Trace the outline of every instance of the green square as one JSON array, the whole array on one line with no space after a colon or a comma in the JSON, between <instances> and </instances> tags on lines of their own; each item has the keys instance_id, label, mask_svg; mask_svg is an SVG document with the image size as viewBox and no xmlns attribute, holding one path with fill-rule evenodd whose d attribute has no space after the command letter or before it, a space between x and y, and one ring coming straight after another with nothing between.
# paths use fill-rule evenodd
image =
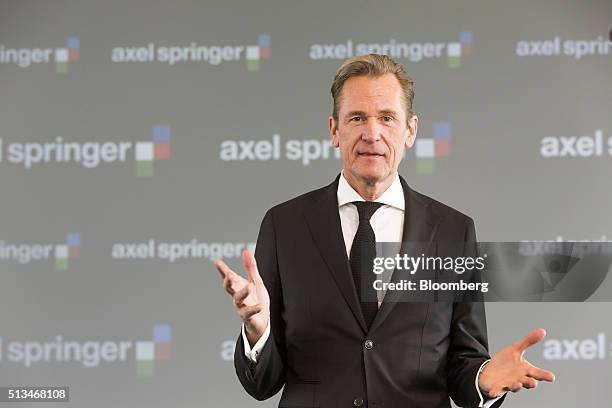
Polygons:
<instances>
[{"instance_id":1,"label":"green square","mask_svg":"<svg viewBox=\"0 0 612 408\"><path fill-rule=\"evenodd\" d=\"M68 258L56 258L55 265L57 270L67 270L68 268Z\"/></svg>"},{"instance_id":2,"label":"green square","mask_svg":"<svg viewBox=\"0 0 612 408\"><path fill-rule=\"evenodd\" d=\"M67 73L68 71L68 63L66 62L56 62L56 73Z\"/></svg>"},{"instance_id":3,"label":"green square","mask_svg":"<svg viewBox=\"0 0 612 408\"><path fill-rule=\"evenodd\" d=\"M154 361L137 361L137 376L142 377L152 377L154 374Z\"/></svg>"},{"instance_id":4,"label":"green square","mask_svg":"<svg viewBox=\"0 0 612 408\"><path fill-rule=\"evenodd\" d=\"M451 68L456 68L460 67L461 58L459 57L449 56L448 59L448 67Z\"/></svg>"},{"instance_id":5,"label":"green square","mask_svg":"<svg viewBox=\"0 0 612 408\"><path fill-rule=\"evenodd\" d=\"M417 173L420 174L432 174L434 171L434 159L432 158L425 158L421 159L417 159Z\"/></svg>"},{"instance_id":6,"label":"green square","mask_svg":"<svg viewBox=\"0 0 612 408\"><path fill-rule=\"evenodd\" d=\"M258 71L260 67L259 60L247 60L247 67L248 71Z\"/></svg>"},{"instance_id":7,"label":"green square","mask_svg":"<svg viewBox=\"0 0 612 408\"><path fill-rule=\"evenodd\" d=\"M152 177L153 175L153 161L137 161L136 164L136 173L137 177Z\"/></svg>"}]
</instances>

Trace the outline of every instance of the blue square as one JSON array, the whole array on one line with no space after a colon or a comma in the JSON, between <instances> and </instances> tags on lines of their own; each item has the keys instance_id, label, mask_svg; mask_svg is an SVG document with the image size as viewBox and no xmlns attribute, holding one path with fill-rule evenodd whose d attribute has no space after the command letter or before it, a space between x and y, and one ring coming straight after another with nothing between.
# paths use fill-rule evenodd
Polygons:
<instances>
[{"instance_id":1,"label":"blue square","mask_svg":"<svg viewBox=\"0 0 612 408\"><path fill-rule=\"evenodd\" d=\"M462 43L472 43L473 39L473 35L472 32L461 32L459 35L459 41Z\"/></svg>"},{"instance_id":2,"label":"blue square","mask_svg":"<svg viewBox=\"0 0 612 408\"><path fill-rule=\"evenodd\" d=\"M433 138L436 139L450 139L452 131L451 124L448 122L434 122L433 125Z\"/></svg>"},{"instance_id":3,"label":"blue square","mask_svg":"<svg viewBox=\"0 0 612 408\"><path fill-rule=\"evenodd\" d=\"M67 43L68 48L77 49L80 47L80 41L78 37L69 37Z\"/></svg>"},{"instance_id":4,"label":"blue square","mask_svg":"<svg viewBox=\"0 0 612 408\"><path fill-rule=\"evenodd\" d=\"M69 246L79 246L80 244L80 234L78 233L70 233L67 235L66 244Z\"/></svg>"},{"instance_id":5,"label":"blue square","mask_svg":"<svg viewBox=\"0 0 612 408\"><path fill-rule=\"evenodd\" d=\"M261 47L265 48L269 48L271 44L271 39L270 35L264 34L263 34L258 37L258 45Z\"/></svg>"},{"instance_id":6,"label":"blue square","mask_svg":"<svg viewBox=\"0 0 612 408\"><path fill-rule=\"evenodd\" d=\"M156 342L164 342L169 343L171 340L171 329L170 325L160 324L158 324L153 327L153 341Z\"/></svg>"},{"instance_id":7,"label":"blue square","mask_svg":"<svg viewBox=\"0 0 612 408\"><path fill-rule=\"evenodd\" d=\"M166 144L170 143L170 131L169 126L165 125L157 125L152 127L152 132L153 142L156 143L162 143Z\"/></svg>"}]
</instances>

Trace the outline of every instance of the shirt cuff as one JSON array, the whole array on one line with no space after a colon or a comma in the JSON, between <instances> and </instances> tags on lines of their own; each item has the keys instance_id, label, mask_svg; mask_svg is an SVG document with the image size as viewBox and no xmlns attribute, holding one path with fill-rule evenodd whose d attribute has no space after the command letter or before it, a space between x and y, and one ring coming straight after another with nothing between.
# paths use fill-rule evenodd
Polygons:
<instances>
[{"instance_id":1,"label":"shirt cuff","mask_svg":"<svg viewBox=\"0 0 612 408\"><path fill-rule=\"evenodd\" d=\"M485 365L490 362L490 360L486 360L480 367L476 376L475 383L476 389L480 399L480 403L479 403L478 407L486 408L490 408L493 404L505 395L506 391L497 397L493 398L487 398L486 402L482 394L478 385L479 376Z\"/></svg>"},{"instance_id":2,"label":"shirt cuff","mask_svg":"<svg viewBox=\"0 0 612 408\"><path fill-rule=\"evenodd\" d=\"M271 328L270 327L270 322L269 320L267 326L263 334L253 347L251 348L245 332L245 327L243 322L242 327L241 329L245 355L254 363L258 362L257 361L257 357L265 345L269 337Z\"/></svg>"}]
</instances>

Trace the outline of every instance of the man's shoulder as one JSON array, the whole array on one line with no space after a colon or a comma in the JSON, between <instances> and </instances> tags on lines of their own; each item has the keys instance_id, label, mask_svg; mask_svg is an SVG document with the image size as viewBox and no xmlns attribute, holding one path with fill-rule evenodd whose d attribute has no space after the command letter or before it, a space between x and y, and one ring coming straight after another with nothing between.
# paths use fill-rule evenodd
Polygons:
<instances>
[{"instance_id":1,"label":"man's shoulder","mask_svg":"<svg viewBox=\"0 0 612 408\"><path fill-rule=\"evenodd\" d=\"M337 179L330 184L304 193L276 205L269 209L268 213L277 217L283 218L288 217L294 218L297 214L302 214L304 210L314 205L322 200L326 200L329 204L334 203L337 205L336 195L337 189ZM424 194L413 189L402 178L402 186L409 211L411 204L421 207L439 217L446 223L454 223L463 225L473 223L472 217L430 196Z\"/></svg>"},{"instance_id":2,"label":"man's shoulder","mask_svg":"<svg viewBox=\"0 0 612 408\"><path fill-rule=\"evenodd\" d=\"M324 198L332 199L336 196L332 195L335 194L334 185L337 182L333 182L329 185L318 188L304 193L280 203L275 205L268 210L269 213L273 213L275 215L295 215L302 212L305 208L309 207Z\"/></svg>"},{"instance_id":3,"label":"man's shoulder","mask_svg":"<svg viewBox=\"0 0 612 408\"><path fill-rule=\"evenodd\" d=\"M473 222L472 217L438 200L417 191L411 189L411 193L413 194L415 199L419 201L435 214L447 221L452 221L465 223L466 222Z\"/></svg>"}]
</instances>

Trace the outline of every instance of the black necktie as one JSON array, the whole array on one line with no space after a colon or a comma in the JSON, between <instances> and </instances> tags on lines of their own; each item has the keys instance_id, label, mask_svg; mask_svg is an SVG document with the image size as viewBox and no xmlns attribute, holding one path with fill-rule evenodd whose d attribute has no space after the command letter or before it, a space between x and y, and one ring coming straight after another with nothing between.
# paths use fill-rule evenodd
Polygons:
<instances>
[{"instance_id":1,"label":"black necktie","mask_svg":"<svg viewBox=\"0 0 612 408\"><path fill-rule=\"evenodd\" d=\"M374 281L373 262L376 255L375 235L370 223L370 219L375 212L383 204L375 202L352 202L356 205L359 215L359 224L350 251L350 263L354 281L360 301L363 314L368 328L371 326L378 309L378 304L376 291L373 286Z\"/></svg>"}]
</instances>

